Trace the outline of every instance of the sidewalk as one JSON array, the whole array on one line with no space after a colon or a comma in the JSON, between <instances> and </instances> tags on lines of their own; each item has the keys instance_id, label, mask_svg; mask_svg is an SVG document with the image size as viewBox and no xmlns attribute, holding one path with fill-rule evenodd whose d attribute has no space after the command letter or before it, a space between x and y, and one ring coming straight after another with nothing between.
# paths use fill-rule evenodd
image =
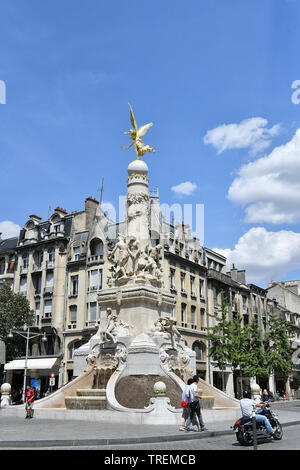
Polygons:
<instances>
[{"instance_id":1,"label":"sidewalk","mask_svg":"<svg viewBox=\"0 0 300 470\"><path fill-rule=\"evenodd\" d=\"M229 428L234 424L234 420L226 420L207 423L208 432L180 432L178 425L148 425L80 420L52 419L47 419L37 416L32 419L24 419L25 413L20 416L13 416L5 410L0 410L0 448L16 448L20 447L24 448L45 447L112 445L174 441L188 440L227 434L234 432ZM278 414L280 422L285 426L300 424L300 403L294 403L290 406L276 406L272 407Z\"/></svg>"}]
</instances>

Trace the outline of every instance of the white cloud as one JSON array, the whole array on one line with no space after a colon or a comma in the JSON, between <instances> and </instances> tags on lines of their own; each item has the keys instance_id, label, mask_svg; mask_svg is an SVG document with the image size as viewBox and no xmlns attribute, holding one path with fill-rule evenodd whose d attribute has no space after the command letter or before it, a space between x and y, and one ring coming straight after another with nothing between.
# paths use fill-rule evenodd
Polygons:
<instances>
[{"instance_id":1,"label":"white cloud","mask_svg":"<svg viewBox=\"0 0 300 470\"><path fill-rule=\"evenodd\" d=\"M294 223L300 220L300 207L299 203L300 197L300 129L298 129L292 139L285 144L274 148L270 154L242 166L238 171L238 175L234 180L231 185L228 192L228 198L234 202L242 204L246 207L246 214L245 221L252 223L264 223L264 222L276 224L285 223Z\"/></svg>"},{"instance_id":2,"label":"white cloud","mask_svg":"<svg viewBox=\"0 0 300 470\"><path fill-rule=\"evenodd\" d=\"M175 192L176 194L181 195L190 195L196 190L197 186L197 185L188 181L186 182L184 182L172 187L171 190Z\"/></svg>"},{"instance_id":3,"label":"white cloud","mask_svg":"<svg viewBox=\"0 0 300 470\"><path fill-rule=\"evenodd\" d=\"M18 236L21 229L22 228L18 225L10 221L7 220L5 221L0 222L0 232L2 233L1 238L4 239Z\"/></svg>"},{"instance_id":4,"label":"white cloud","mask_svg":"<svg viewBox=\"0 0 300 470\"><path fill-rule=\"evenodd\" d=\"M273 280L280 280L284 279L289 271L296 269L300 269L300 234L292 231L288 231L284 230L276 232L270 232L262 227L253 227L241 237L233 249L224 249L214 248L214 250L227 257L227 269L229 270L234 262L237 269L246 269L246 278L247 282L260 283L267 283Z\"/></svg>"},{"instance_id":5,"label":"white cloud","mask_svg":"<svg viewBox=\"0 0 300 470\"><path fill-rule=\"evenodd\" d=\"M210 144L217 149L219 155L226 150L248 148L250 149L250 153L254 155L268 147L271 143L271 138L276 135L277 135L280 129L280 125L278 124L270 128L266 128L268 122L265 118L258 117L243 120L238 124L224 124L208 131L207 132L203 139L205 144Z\"/></svg>"}]
</instances>

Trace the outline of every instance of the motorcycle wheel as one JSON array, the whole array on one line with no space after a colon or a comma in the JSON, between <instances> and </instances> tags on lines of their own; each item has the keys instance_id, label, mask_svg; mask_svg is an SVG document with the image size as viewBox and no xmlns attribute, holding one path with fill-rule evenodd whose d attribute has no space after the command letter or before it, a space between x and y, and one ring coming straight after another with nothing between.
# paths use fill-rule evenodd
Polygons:
<instances>
[{"instance_id":1,"label":"motorcycle wheel","mask_svg":"<svg viewBox=\"0 0 300 470\"><path fill-rule=\"evenodd\" d=\"M237 439L240 444L240 445L245 446L249 446L253 444L253 436L252 436L248 433L242 433L241 431L237 431L239 432L236 435Z\"/></svg>"},{"instance_id":2,"label":"motorcycle wheel","mask_svg":"<svg viewBox=\"0 0 300 470\"><path fill-rule=\"evenodd\" d=\"M283 432L281 424L279 422L275 423L277 424L276 430L273 437L274 437L275 440L281 440L283 436Z\"/></svg>"}]
</instances>

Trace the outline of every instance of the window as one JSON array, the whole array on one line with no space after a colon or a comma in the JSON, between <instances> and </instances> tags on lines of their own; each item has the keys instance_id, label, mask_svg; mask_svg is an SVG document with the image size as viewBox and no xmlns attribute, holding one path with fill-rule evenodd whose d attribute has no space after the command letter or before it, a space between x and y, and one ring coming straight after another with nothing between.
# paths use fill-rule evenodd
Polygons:
<instances>
[{"instance_id":1,"label":"window","mask_svg":"<svg viewBox=\"0 0 300 470\"><path fill-rule=\"evenodd\" d=\"M42 266L43 260L43 252L41 251L37 253L37 266L40 268Z\"/></svg>"},{"instance_id":2,"label":"window","mask_svg":"<svg viewBox=\"0 0 300 470\"><path fill-rule=\"evenodd\" d=\"M199 282L199 289L200 297L204 297L204 281L200 279Z\"/></svg>"},{"instance_id":3,"label":"window","mask_svg":"<svg viewBox=\"0 0 300 470\"><path fill-rule=\"evenodd\" d=\"M77 349L84 344L88 343L87 342L86 340L79 340L75 341L68 346L68 360L73 360L74 353L76 349Z\"/></svg>"},{"instance_id":4,"label":"window","mask_svg":"<svg viewBox=\"0 0 300 470\"><path fill-rule=\"evenodd\" d=\"M33 278L33 285L35 290L35 294L40 294L41 292L42 274L38 275L34 274L36 275Z\"/></svg>"},{"instance_id":5,"label":"window","mask_svg":"<svg viewBox=\"0 0 300 470\"><path fill-rule=\"evenodd\" d=\"M46 273L46 287L53 287L53 273L54 272L50 271Z\"/></svg>"},{"instance_id":6,"label":"window","mask_svg":"<svg viewBox=\"0 0 300 470\"><path fill-rule=\"evenodd\" d=\"M24 269L28 268L29 262L29 257L28 252L26 255L25 253L22 257L22 266Z\"/></svg>"},{"instance_id":7,"label":"window","mask_svg":"<svg viewBox=\"0 0 300 470\"><path fill-rule=\"evenodd\" d=\"M27 276L21 276L20 281L20 293L25 294L26 296L27 290Z\"/></svg>"},{"instance_id":8,"label":"window","mask_svg":"<svg viewBox=\"0 0 300 470\"><path fill-rule=\"evenodd\" d=\"M60 233L61 229L60 231L61 227L60 224L56 224L55 226L54 224L54 230L55 234L56 234Z\"/></svg>"},{"instance_id":9,"label":"window","mask_svg":"<svg viewBox=\"0 0 300 470\"><path fill-rule=\"evenodd\" d=\"M78 275L74 275L76 276L71 276L71 295L73 296L77 296L78 294Z\"/></svg>"},{"instance_id":10,"label":"window","mask_svg":"<svg viewBox=\"0 0 300 470\"><path fill-rule=\"evenodd\" d=\"M202 343L198 341L193 344L192 348L195 352L196 354L196 360L203 361L205 361L205 345Z\"/></svg>"},{"instance_id":11,"label":"window","mask_svg":"<svg viewBox=\"0 0 300 470\"><path fill-rule=\"evenodd\" d=\"M192 328L196 329L196 323L197 325L196 316L196 308L195 306L191 306L191 324Z\"/></svg>"},{"instance_id":12,"label":"window","mask_svg":"<svg viewBox=\"0 0 300 470\"><path fill-rule=\"evenodd\" d=\"M99 255L103 255L104 250L104 246L102 240L98 239L93 239L90 244L90 250L91 256Z\"/></svg>"},{"instance_id":13,"label":"window","mask_svg":"<svg viewBox=\"0 0 300 470\"><path fill-rule=\"evenodd\" d=\"M181 271L180 277L181 287L181 291L184 292L185 292L185 273L182 273Z\"/></svg>"},{"instance_id":14,"label":"window","mask_svg":"<svg viewBox=\"0 0 300 470\"><path fill-rule=\"evenodd\" d=\"M193 276L190 276L190 285L191 295L195 296L193 295L195 295L194 289L194 285L195 279Z\"/></svg>"},{"instance_id":15,"label":"window","mask_svg":"<svg viewBox=\"0 0 300 470\"><path fill-rule=\"evenodd\" d=\"M71 305L73 306L70 306L69 310L70 324L74 326L77 322L77 306L75 305Z\"/></svg>"},{"instance_id":16,"label":"window","mask_svg":"<svg viewBox=\"0 0 300 470\"><path fill-rule=\"evenodd\" d=\"M183 327L187 327L186 314L186 304L181 304L181 326Z\"/></svg>"},{"instance_id":17,"label":"window","mask_svg":"<svg viewBox=\"0 0 300 470\"><path fill-rule=\"evenodd\" d=\"M40 302L36 302L35 305L35 326L38 326L39 325L40 311Z\"/></svg>"},{"instance_id":18,"label":"window","mask_svg":"<svg viewBox=\"0 0 300 470\"><path fill-rule=\"evenodd\" d=\"M75 247L73 248L74 260L77 261L79 260L80 252L80 247Z\"/></svg>"},{"instance_id":19,"label":"window","mask_svg":"<svg viewBox=\"0 0 300 470\"><path fill-rule=\"evenodd\" d=\"M214 306L216 309L217 305L217 297L218 295L216 287L213 287L213 296Z\"/></svg>"},{"instance_id":20,"label":"window","mask_svg":"<svg viewBox=\"0 0 300 470\"><path fill-rule=\"evenodd\" d=\"M175 288L175 271L174 269L170 269L170 288L173 289Z\"/></svg>"},{"instance_id":21,"label":"window","mask_svg":"<svg viewBox=\"0 0 300 470\"><path fill-rule=\"evenodd\" d=\"M45 300L44 305L44 317L47 318L51 318L52 314L52 300Z\"/></svg>"},{"instance_id":22,"label":"window","mask_svg":"<svg viewBox=\"0 0 300 470\"><path fill-rule=\"evenodd\" d=\"M202 308L200 310L200 319L201 329L202 331L205 327L205 310L206 309Z\"/></svg>"},{"instance_id":23,"label":"window","mask_svg":"<svg viewBox=\"0 0 300 470\"><path fill-rule=\"evenodd\" d=\"M89 287L91 291L99 289L102 289L103 273L102 269L100 270L93 270L89 271Z\"/></svg>"},{"instance_id":24,"label":"window","mask_svg":"<svg viewBox=\"0 0 300 470\"><path fill-rule=\"evenodd\" d=\"M171 318L173 318L174 320L175 316L175 306L172 306L171 311Z\"/></svg>"},{"instance_id":25,"label":"window","mask_svg":"<svg viewBox=\"0 0 300 470\"><path fill-rule=\"evenodd\" d=\"M91 302L90 305L90 311L89 318L90 322L95 322L97 319L97 303L95 302Z\"/></svg>"},{"instance_id":26,"label":"window","mask_svg":"<svg viewBox=\"0 0 300 470\"><path fill-rule=\"evenodd\" d=\"M52 267L54 266L55 256L55 252L54 248L53 248L48 251L48 260L47 267Z\"/></svg>"}]
</instances>

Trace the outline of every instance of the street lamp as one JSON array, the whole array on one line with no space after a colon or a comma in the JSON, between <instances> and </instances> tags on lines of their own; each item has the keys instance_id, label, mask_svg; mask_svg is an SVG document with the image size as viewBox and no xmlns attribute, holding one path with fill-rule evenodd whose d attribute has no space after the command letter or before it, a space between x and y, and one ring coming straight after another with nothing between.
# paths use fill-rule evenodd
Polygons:
<instances>
[{"instance_id":1,"label":"street lamp","mask_svg":"<svg viewBox=\"0 0 300 470\"><path fill-rule=\"evenodd\" d=\"M27 374L28 353L29 345L29 340L39 336L42 336L42 340L44 343L48 341L47 340L46 333L32 333L30 332L30 328L28 325L26 334L24 334L26 330L24 328L24 332L18 331L13 331L10 329L8 336L8 338L13 338L13 335L16 334L26 339L26 353L25 357L24 376L22 398L23 403L25 403L25 393Z\"/></svg>"}]
</instances>

